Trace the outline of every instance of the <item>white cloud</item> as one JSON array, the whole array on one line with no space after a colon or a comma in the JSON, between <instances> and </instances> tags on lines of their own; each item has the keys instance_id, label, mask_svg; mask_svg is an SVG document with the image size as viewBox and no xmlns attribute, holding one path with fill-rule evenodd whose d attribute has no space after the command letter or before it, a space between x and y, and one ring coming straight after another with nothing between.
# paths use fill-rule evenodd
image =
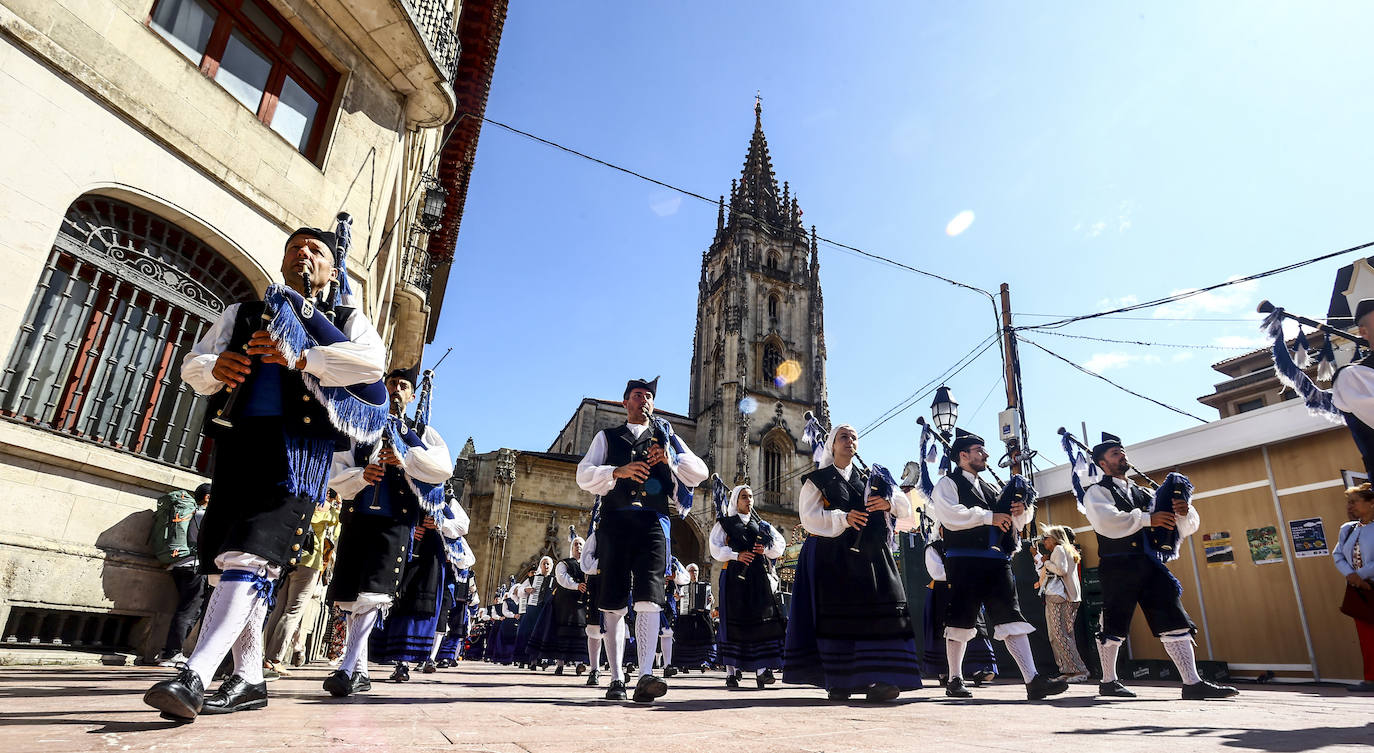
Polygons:
<instances>
[{"instance_id":1,"label":"white cloud","mask_svg":"<svg viewBox=\"0 0 1374 753\"><path fill-rule=\"evenodd\" d=\"M667 217L676 214L681 206L682 200L681 196L677 195L660 195L650 198L650 208L658 217Z\"/></svg>"},{"instance_id":2,"label":"white cloud","mask_svg":"<svg viewBox=\"0 0 1374 753\"><path fill-rule=\"evenodd\" d=\"M1130 229L1133 223L1132 218L1134 207L1134 202L1128 199L1120 202L1114 213L1090 223L1086 221L1078 221L1073 228L1073 233L1081 233L1087 238L1096 238L1109 230L1114 230L1118 234L1123 233Z\"/></svg>"}]
</instances>

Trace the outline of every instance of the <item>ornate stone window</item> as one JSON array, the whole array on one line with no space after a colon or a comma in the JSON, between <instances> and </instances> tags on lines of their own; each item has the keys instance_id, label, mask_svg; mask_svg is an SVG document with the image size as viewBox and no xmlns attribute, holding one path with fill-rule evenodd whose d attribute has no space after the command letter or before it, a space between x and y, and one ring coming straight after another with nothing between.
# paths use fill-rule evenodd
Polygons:
<instances>
[{"instance_id":1,"label":"ornate stone window","mask_svg":"<svg viewBox=\"0 0 1374 753\"><path fill-rule=\"evenodd\" d=\"M148 18L148 26L259 118L309 159L317 160L323 138L327 111L333 101L339 75L265 0L157 0Z\"/></svg>"},{"instance_id":2,"label":"ornate stone window","mask_svg":"<svg viewBox=\"0 0 1374 753\"><path fill-rule=\"evenodd\" d=\"M784 360L781 350L772 342L767 342L764 347L762 365L762 378L774 386L779 386L778 378L779 368Z\"/></svg>"},{"instance_id":3,"label":"ornate stone window","mask_svg":"<svg viewBox=\"0 0 1374 753\"><path fill-rule=\"evenodd\" d=\"M775 507L782 507L786 502L783 496L784 488L781 480L787 471L787 459L793 452L784 439L775 435L771 435L765 440L762 450L764 489L763 504Z\"/></svg>"},{"instance_id":4,"label":"ornate stone window","mask_svg":"<svg viewBox=\"0 0 1374 753\"><path fill-rule=\"evenodd\" d=\"M204 470L200 427L205 404L179 377L183 357L228 304L254 297L252 284L220 254L175 225L130 204L96 195L79 198L67 212L0 379L0 415L188 469Z\"/></svg>"}]
</instances>

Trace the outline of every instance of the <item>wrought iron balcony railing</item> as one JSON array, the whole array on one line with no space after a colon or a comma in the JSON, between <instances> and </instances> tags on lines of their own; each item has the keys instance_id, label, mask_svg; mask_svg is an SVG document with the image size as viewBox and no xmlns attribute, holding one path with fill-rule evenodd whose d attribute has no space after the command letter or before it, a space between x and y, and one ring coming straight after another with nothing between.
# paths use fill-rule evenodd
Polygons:
<instances>
[{"instance_id":1,"label":"wrought iron balcony railing","mask_svg":"<svg viewBox=\"0 0 1374 753\"><path fill-rule=\"evenodd\" d=\"M461 50L453 14L444 0L403 0L427 44L434 59L447 74L447 78L451 83L455 78Z\"/></svg>"}]
</instances>

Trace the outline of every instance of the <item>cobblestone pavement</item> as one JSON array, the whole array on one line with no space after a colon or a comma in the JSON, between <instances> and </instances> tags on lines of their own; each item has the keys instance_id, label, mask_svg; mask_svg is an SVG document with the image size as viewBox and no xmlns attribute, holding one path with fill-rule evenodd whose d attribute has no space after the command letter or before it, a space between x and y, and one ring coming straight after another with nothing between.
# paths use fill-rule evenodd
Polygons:
<instances>
[{"instance_id":1,"label":"cobblestone pavement","mask_svg":"<svg viewBox=\"0 0 1374 753\"><path fill-rule=\"evenodd\" d=\"M433 750L550 753L665 751L941 751L1091 751L1167 753L1220 750L1299 751L1369 751L1374 743L1374 701L1332 687L1245 685L1237 700L1206 702L1181 702L1177 686L1136 686L1140 699L1108 702L1093 699L1094 685L1078 685L1051 701L1027 703L1022 685L1008 682L978 689L972 701L947 701L937 686L906 694L892 704L832 703L817 689L774 684L770 689L725 690L720 672L673 677L669 694L652 706L601 701L602 691L582 686L583 678L522 671L485 664L466 663L398 685L376 681L372 692L348 699L331 699L319 688L328 668L306 668L270 684L271 702L265 710L203 717L191 725L167 722L141 703L142 692L169 670L138 667L0 667L0 751L258 751Z\"/></svg>"}]
</instances>

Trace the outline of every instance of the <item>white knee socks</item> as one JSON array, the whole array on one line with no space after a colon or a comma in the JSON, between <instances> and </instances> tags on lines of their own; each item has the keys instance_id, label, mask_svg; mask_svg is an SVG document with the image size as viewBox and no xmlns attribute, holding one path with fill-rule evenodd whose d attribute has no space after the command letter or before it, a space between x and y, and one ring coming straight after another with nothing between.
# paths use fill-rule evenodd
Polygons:
<instances>
[{"instance_id":1,"label":"white knee socks","mask_svg":"<svg viewBox=\"0 0 1374 753\"><path fill-rule=\"evenodd\" d=\"M1024 682L1028 683L1032 681L1037 673L1028 636L1024 634L1007 635L1003 641L1019 668Z\"/></svg>"},{"instance_id":2,"label":"white knee socks","mask_svg":"<svg viewBox=\"0 0 1374 753\"><path fill-rule=\"evenodd\" d=\"M188 661L188 666L199 676L204 687L208 689L218 666L243 631L256 603L260 601L254 583L242 581L222 581L215 588L207 605L196 647Z\"/></svg>"},{"instance_id":3,"label":"white knee socks","mask_svg":"<svg viewBox=\"0 0 1374 753\"><path fill-rule=\"evenodd\" d=\"M967 642L946 637L947 669L949 679L962 678L962 664L966 650Z\"/></svg>"},{"instance_id":4,"label":"white knee socks","mask_svg":"<svg viewBox=\"0 0 1374 753\"><path fill-rule=\"evenodd\" d=\"M267 602L265 598L257 598L250 611L245 624L234 644L232 650L235 667L234 673L250 684L259 684L263 682L264 638L264 620L267 614Z\"/></svg>"},{"instance_id":5,"label":"white knee socks","mask_svg":"<svg viewBox=\"0 0 1374 753\"><path fill-rule=\"evenodd\" d=\"M1106 641L1098 644L1102 668L1102 683L1109 683L1117 680L1117 659L1122 643L1115 641Z\"/></svg>"},{"instance_id":6,"label":"white knee socks","mask_svg":"<svg viewBox=\"0 0 1374 753\"><path fill-rule=\"evenodd\" d=\"M1195 651L1195 646L1190 634L1185 633L1181 635L1167 635L1161 636L1162 645L1178 669L1183 682L1187 684L1198 684L1201 680L1196 666Z\"/></svg>"},{"instance_id":7,"label":"white knee socks","mask_svg":"<svg viewBox=\"0 0 1374 753\"><path fill-rule=\"evenodd\" d=\"M660 637L660 641L664 664L665 668L672 664L673 654L673 636L670 634L665 634Z\"/></svg>"},{"instance_id":8,"label":"white knee socks","mask_svg":"<svg viewBox=\"0 0 1374 753\"><path fill-rule=\"evenodd\" d=\"M653 674L653 663L658 650L659 615L655 612L639 612L636 616L636 644L640 677Z\"/></svg>"},{"instance_id":9,"label":"white knee socks","mask_svg":"<svg viewBox=\"0 0 1374 753\"><path fill-rule=\"evenodd\" d=\"M589 660L589 665L593 671L599 669L601 660L602 639L599 635L595 637L587 636L587 645Z\"/></svg>"},{"instance_id":10,"label":"white knee socks","mask_svg":"<svg viewBox=\"0 0 1374 753\"><path fill-rule=\"evenodd\" d=\"M339 665L340 670L351 675L355 671L367 676L367 651L369 635L376 623L379 615L379 609L371 608L349 614L347 626L346 647Z\"/></svg>"},{"instance_id":11,"label":"white knee socks","mask_svg":"<svg viewBox=\"0 0 1374 753\"><path fill-rule=\"evenodd\" d=\"M604 612L604 627L603 640L607 661L610 667L612 681L624 681L624 663L625 637L626 631L624 613Z\"/></svg>"},{"instance_id":12,"label":"white knee socks","mask_svg":"<svg viewBox=\"0 0 1374 753\"><path fill-rule=\"evenodd\" d=\"M445 635L442 632L435 635L431 651L429 655L429 661L433 662L437 660L437 656L441 647Z\"/></svg>"}]
</instances>

